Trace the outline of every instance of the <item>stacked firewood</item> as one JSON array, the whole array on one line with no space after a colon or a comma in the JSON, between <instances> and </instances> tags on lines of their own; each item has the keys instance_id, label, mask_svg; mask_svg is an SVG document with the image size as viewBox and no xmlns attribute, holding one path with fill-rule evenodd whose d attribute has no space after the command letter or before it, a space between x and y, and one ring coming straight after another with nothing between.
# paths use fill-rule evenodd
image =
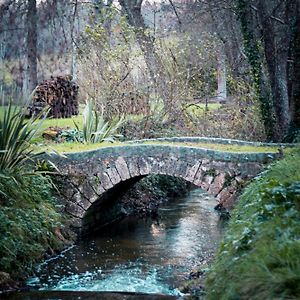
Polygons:
<instances>
[{"instance_id":1,"label":"stacked firewood","mask_svg":"<svg viewBox=\"0 0 300 300\"><path fill-rule=\"evenodd\" d=\"M52 77L48 80L46 80L37 86L35 90L32 98L32 102L29 108L29 116L38 115L45 107L49 107L50 110L47 116L57 118L68 118L74 115L78 115L79 111L78 106L78 85L72 81L70 76L61 76L57 77Z\"/></svg>"}]
</instances>

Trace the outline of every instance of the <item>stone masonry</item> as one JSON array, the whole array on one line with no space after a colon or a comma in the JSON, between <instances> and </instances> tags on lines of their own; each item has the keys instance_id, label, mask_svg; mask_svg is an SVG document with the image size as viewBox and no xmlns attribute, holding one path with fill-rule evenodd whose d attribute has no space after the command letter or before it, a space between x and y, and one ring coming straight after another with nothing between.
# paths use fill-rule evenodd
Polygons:
<instances>
[{"instance_id":1,"label":"stone masonry","mask_svg":"<svg viewBox=\"0 0 300 300\"><path fill-rule=\"evenodd\" d=\"M72 225L80 230L84 218L87 212L98 205L92 205L104 201L109 201L110 195L128 183L128 187L141 178L150 174L157 174L168 175L182 178L205 190L218 199L222 206L228 209L232 209L240 191L244 186L248 182L260 172L265 164L275 159L275 153L232 153L210 150L189 146L138 144L131 145L106 147L91 151L66 154L66 157L53 155L49 158L59 169L63 176L61 192L61 200L65 211L72 216Z\"/></svg>"}]
</instances>

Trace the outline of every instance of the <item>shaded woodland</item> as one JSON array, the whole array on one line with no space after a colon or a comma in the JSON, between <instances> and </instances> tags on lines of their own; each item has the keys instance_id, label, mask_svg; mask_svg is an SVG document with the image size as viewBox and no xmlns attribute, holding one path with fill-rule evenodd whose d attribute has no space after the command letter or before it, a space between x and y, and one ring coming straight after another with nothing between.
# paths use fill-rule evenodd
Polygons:
<instances>
[{"instance_id":1,"label":"shaded woodland","mask_svg":"<svg viewBox=\"0 0 300 300\"><path fill-rule=\"evenodd\" d=\"M88 1L36 0L21 1L3 0L0 5L0 42L0 97L3 105L11 101L15 103L26 102L37 85L53 76L71 76L79 87L79 101L93 100L99 112L108 120L121 115L130 116L124 130L130 138L135 138L168 135L198 135L274 141L290 141L296 138L300 125L299 98L300 14L299 1L225 0L146 1L136 0L103 1L99 0Z\"/></svg>"}]
</instances>

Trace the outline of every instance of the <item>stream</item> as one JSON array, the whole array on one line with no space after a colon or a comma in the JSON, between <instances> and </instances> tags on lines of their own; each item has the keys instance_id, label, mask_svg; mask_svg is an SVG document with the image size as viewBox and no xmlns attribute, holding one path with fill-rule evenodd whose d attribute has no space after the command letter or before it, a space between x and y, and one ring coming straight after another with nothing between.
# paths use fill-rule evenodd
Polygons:
<instances>
[{"instance_id":1,"label":"stream","mask_svg":"<svg viewBox=\"0 0 300 300\"><path fill-rule=\"evenodd\" d=\"M188 277L190 271L205 264L213 255L222 236L222 228L220 224L218 215L214 210L217 201L200 189L194 189L186 196L174 199L161 205L159 209L159 220L141 219L134 217L129 217L118 223L107 227L102 233L84 240L78 243L54 258L47 260L39 266L37 276L28 280L28 285L33 288L37 288L41 291L57 291L88 292L119 292L160 294L178 296L182 295L177 287Z\"/></svg>"}]
</instances>

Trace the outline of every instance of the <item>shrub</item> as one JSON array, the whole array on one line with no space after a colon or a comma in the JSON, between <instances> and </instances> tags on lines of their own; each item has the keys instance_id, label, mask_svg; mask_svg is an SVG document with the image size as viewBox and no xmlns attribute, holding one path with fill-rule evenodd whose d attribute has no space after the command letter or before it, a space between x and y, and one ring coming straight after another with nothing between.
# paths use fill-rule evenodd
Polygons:
<instances>
[{"instance_id":1,"label":"shrub","mask_svg":"<svg viewBox=\"0 0 300 300\"><path fill-rule=\"evenodd\" d=\"M300 172L299 166L300 158L300 151L296 150L281 161L277 162L273 165L258 178L249 185L241 197L239 203L234 212L227 231L214 264L209 273L206 286L207 292L207 299L300 299L300 261L299 257L300 245Z\"/></svg>"},{"instance_id":2,"label":"shrub","mask_svg":"<svg viewBox=\"0 0 300 300\"><path fill-rule=\"evenodd\" d=\"M53 229L56 227L61 227L62 221L62 217L55 211L55 200L51 194L51 182L46 178L39 175L20 177L16 182L12 177L6 178L0 178L0 190L4 192L0 196L0 259L0 270L10 273L13 279L17 279L28 275L33 269L34 263L41 259L48 250L60 248L62 244L56 237Z\"/></svg>"}]
</instances>

